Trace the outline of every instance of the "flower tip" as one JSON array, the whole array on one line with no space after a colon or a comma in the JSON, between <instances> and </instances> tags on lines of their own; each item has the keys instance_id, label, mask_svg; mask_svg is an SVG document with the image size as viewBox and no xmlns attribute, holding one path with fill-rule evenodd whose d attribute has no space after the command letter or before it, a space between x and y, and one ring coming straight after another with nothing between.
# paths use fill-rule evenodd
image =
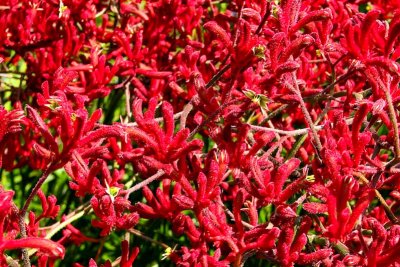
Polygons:
<instances>
[{"instance_id":1,"label":"flower tip","mask_svg":"<svg viewBox=\"0 0 400 267\"><path fill-rule=\"evenodd\" d=\"M52 252L55 254L53 255L59 258L64 259L65 253L65 248L61 246L57 246Z\"/></svg>"},{"instance_id":2,"label":"flower tip","mask_svg":"<svg viewBox=\"0 0 400 267\"><path fill-rule=\"evenodd\" d=\"M12 199L14 195L14 192L12 191L6 191L4 192L0 192L0 214L1 216L5 216L9 211L12 204Z\"/></svg>"},{"instance_id":3,"label":"flower tip","mask_svg":"<svg viewBox=\"0 0 400 267\"><path fill-rule=\"evenodd\" d=\"M315 40L312 36L308 35L309 36L305 36L303 40L303 45L306 45L307 46L312 44Z\"/></svg>"}]
</instances>

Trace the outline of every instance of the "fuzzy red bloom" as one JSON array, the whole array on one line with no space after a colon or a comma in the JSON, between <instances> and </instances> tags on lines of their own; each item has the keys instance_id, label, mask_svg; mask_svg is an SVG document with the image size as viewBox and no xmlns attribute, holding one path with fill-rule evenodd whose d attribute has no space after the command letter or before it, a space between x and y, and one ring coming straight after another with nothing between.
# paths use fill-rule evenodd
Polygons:
<instances>
[{"instance_id":1,"label":"fuzzy red bloom","mask_svg":"<svg viewBox=\"0 0 400 267\"><path fill-rule=\"evenodd\" d=\"M74 265L105 266L132 266L167 260L178 266L249 266L266 264L284 266L399 266L400 148L399 116L400 90L400 5L395 0L355 1L333 0L231 1L177 0L141 1L57 0L3 0L0 7L0 266L37 266Z\"/></svg>"}]
</instances>

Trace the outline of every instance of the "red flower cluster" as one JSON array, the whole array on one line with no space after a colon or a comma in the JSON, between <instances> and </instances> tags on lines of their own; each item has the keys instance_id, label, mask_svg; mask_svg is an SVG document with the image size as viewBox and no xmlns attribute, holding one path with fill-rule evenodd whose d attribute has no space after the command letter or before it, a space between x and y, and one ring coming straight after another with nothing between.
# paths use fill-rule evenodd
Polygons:
<instances>
[{"instance_id":1,"label":"red flower cluster","mask_svg":"<svg viewBox=\"0 0 400 267\"><path fill-rule=\"evenodd\" d=\"M148 256L137 247L130 248L131 236L137 236L162 247L166 252L156 260L169 259L175 266L242 266L259 261L280 266L400 266L400 155L399 112L400 6L398 1L294 0L271 1L251 0L220 1L200 0L102 1L94 0L2 0L0 6L0 215L0 266L61 266L75 247L85 243L96 246L98 253L74 262L75 266L96 266L108 236L120 237L121 256L105 262L102 266L132 266L135 260L145 262ZM66 192L73 192L75 208L72 212L62 194L51 195L42 188L61 171L70 182L54 182ZM32 186L22 200L11 175L24 169L42 176L33 183L28 176L22 178ZM149 223L164 222L171 230L171 240L158 241ZM90 232L99 229L97 236Z\"/></svg>"}]
</instances>

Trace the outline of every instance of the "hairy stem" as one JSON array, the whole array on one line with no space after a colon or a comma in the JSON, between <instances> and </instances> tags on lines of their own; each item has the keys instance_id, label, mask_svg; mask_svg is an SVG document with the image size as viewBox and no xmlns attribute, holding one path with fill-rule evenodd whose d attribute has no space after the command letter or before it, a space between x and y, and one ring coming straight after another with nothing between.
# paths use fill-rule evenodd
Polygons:
<instances>
[{"instance_id":1,"label":"hairy stem","mask_svg":"<svg viewBox=\"0 0 400 267\"><path fill-rule=\"evenodd\" d=\"M376 71L367 68L365 72L368 79L373 82L373 81L378 83L379 87L383 90L388 107L389 114L389 118L391 122L393 130L395 144L394 145L395 161L399 160L400 158L400 142L399 135L397 118L395 109L393 103L392 97L391 95L389 86L386 86L382 80L379 76Z\"/></svg>"},{"instance_id":2,"label":"hairy stem","mask_svg":"<svg viewBox=\"0 0 400 267\"><path fill-rule=\"evenodd\" d=\"M383 197L377 189L374 189L375 193L376 196L382 205L384 209L386 214L392 223L396 224L400 224L400 220L396 217L390 207L387 203ZM357 172L353 172L353 175L357 177L362 183L368 186L370 185L370 181L361 173Z\"/></svg>"},{"instance_id":3,"label":"hairy stem","mask_svg":"<svg viewBox=\"0 0 400 267\"><path fill-rule=\"evenodd\" d=\"M126 191L126 196L124 197L128 198L130 194L140 189L154 181L158 179L165 174L165 171L161 170L160 169L157 173L141 182L132 187Z\"/></svg>"},{"instance_id":4,"label":"hairy stem","mask_svg":"<svg viewBox=\"0 0 400 267\"><path fill-rule=\"evenodd\" d=\"M388 89L384 90L386 100L388 105L389 113L389 117L392 124L393 130L394 135L395 147L394 146L396 158L399 158L400 156L400 147L399 134L397 121L396 112L394 108L394 107L391 95L389 91Z\"/></svg>"},{"instance_id":5,"label":"hairy stem","mask_svg":"<svg viewBox=\"0 0 400 267\"><path fill-rule=\"evenodd\" d=\"M127 231L145 240L160 246L164 249L166 249L170 248L169 246L164 243L153 239L145 235L141 232L138 230L132 228Z\"/></svg>"},{"instance_id":6,"label":"hairy stem","mask_svg":"<svg viewBox=\"0 0 400 267\"><path fill-rule=\"evenodd\" d=\"M292 75L293 85L295 86L288 86L291 91L296 95L298 96L298 100L300 105L300 107L307 123L311 131L315 144L317 152L320 152L322 149L322 145L313 122L302 97L301 94L299 87L298 87L296 74L293 71Z\"/></svg>"},{"instance_id":7,"label":"hairy stem","mask_svg":"<svg viewBox=\"0 0 400 267\"><path fill-rule=\"evenodd\" d=\"M228 64L226 65L216 73L206 85L206 89L211 88L222 76L231 66L232 65Z\"/></svg>"},{"instance_id":8,"label":"hairy stem","mask_svg":"<svg viewBox=\"0 0 400 267\"><path fill-rule=\"evenodd\" d=\"M296 136L306 134L310 131L311 128L307 128L294 130L283 130L266 127L259 126L255 125L250 125L251 129L255 131L261 131L278 133L278 134L290 136ZM314 124L314 128L315 132L319 131L323 129L324 125L320 125L316 126ZM349 118L345 120L346 124L349 125L353 123L353 118Z\"/></svg>"},{"instance_id":9,"label":"hairy stem","mask_svg":"<svg viewBox=\"0 0 400 267\"><path fill-rule=\"evenodd\" d=\"M43 173L39 180L38 181L35 185L27 199L23 207L20 211L19 218L19 222L21 238L26 238L27 234L25 224L25 218L27 210L28 209L30 204L45 181L51 172L52 170L52 164L49 164L49 165ZM22 251L23 265L25 267L30 267L31 265L29 258L29 254L27 249L23 247Z\"/></svg>"},{"instance_id":10,"label":"hairy stem","mask_svg":"<svg viewBox=\"0 0 400 267\"><path fill-rule=\"evenodd\" d=\"M266 11L258 27L255 32L255 35L258 35L261 31L267 20L271 14L271 3L269 2L268 1Z\"/></svg>"}]
</instances>

